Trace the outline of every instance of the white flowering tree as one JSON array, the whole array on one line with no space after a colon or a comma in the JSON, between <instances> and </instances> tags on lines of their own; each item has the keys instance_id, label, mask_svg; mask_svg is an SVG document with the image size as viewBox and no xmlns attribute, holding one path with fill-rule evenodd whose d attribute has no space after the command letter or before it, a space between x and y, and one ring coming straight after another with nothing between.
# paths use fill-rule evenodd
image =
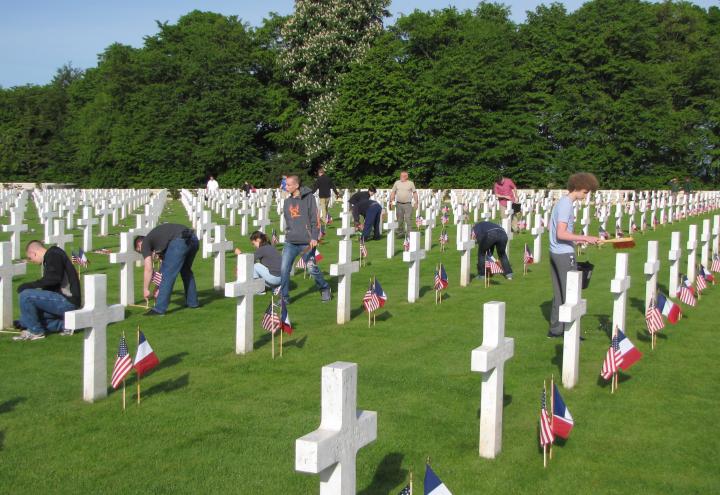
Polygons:
<instances>
[{"instance_id":1,"label":"white flowering tree","mask_svg":"<svg viewBox=\"0 0 720 495\"><path fill-rule=\"evenodd\" d=\"M302 103L305 119L301 135L301 139L307 157L312 161L319 162L332 170L333 162L330 152L329 116L337 101L337 87L342 77L348 70L351 63L361 60L374 38L383 30L383 18L389 15L386 9L390 0L295 0L295 13L291 15L281 31L284 47L279 60L293 90Z\"/></svg>"}]
</instances>

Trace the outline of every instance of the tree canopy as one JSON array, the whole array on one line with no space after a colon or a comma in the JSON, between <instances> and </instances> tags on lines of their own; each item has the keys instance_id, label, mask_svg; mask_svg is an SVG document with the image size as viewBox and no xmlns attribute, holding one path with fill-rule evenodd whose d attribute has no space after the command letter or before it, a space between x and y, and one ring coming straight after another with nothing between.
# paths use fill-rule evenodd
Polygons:
<instances>
[{"instance_id":1,"label":"tree canopy","mask_svg":"<svg viewBox=\"0 0 720 495\"><path fill-rule=\"evenodd\" d=\"M114 43L99 55L97 67L82 71L70 66L61 67L50 84L0 89L0 169L5 181L63 181L91 187L191 187L203 182L208 174L220 175L222 186L236 186L247 180L257 185L274 185L282 173L310 174L317 163L318 149L308 145L309 101L332 100L323 113L322 152L340 183L348 185L389 185L401 169L409 169L417 184L432 187L487 187L499 170L527 188L563 184L567 175L579 169L596 172L604 187L662 187L670 178L687 176L708 187L720 186L720 8L703 9L688 2L649 3L638 0L592 0L571 14L560 4L539 5L521 25L511 21L507 6L481 2L475 10L443 9L400 16L394 25L378 30L387 1L357 2L352 18L360 24L354 36L347 22L308 26L301 16L329 0L303 1L296 18L270 14L261 27L251 28L235 16L193 11L174 24L161 23L140 49ZM342 51L315 52L299 27L316 31L315 41L342 43ZM303 85L296 75L312 70L317 83Z\"/></svg>"}]
</instances>

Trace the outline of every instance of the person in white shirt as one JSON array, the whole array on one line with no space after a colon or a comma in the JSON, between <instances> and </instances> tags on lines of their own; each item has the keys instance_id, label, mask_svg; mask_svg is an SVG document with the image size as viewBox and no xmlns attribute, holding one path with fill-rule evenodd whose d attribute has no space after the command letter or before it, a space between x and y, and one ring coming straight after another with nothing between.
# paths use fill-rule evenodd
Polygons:
<instances>
[{"instance_id":1,"label":"person in white shirt","mask_svg":"<svg viewBox=\"0 0 720 495\"><path fill-rule=\"evenodd\" d=\"M207 193L211 193L218 190L219 189L219 185L218 183L213 176L210 176L206 186L206 191Z\"/></svg>"}]
</instances>

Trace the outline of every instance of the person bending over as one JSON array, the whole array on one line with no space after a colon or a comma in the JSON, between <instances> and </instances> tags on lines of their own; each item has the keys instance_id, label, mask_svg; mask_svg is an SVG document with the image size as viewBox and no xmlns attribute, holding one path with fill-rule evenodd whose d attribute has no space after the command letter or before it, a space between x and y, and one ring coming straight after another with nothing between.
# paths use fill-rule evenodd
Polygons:
<instances>
[{"instance_id":1,"label":"person bending over","mask_svg":"<svg viewBox=\"0 0 720 495\"><path fill-rule=\"evenodd\" d=\"M478 260L477 264L478 274L477 278L482 279L485 275L485 267L486 255L491 255L494 249L496 251L506 279L512 280L513 276L512 268L506 251L508 240L507 234L501 226L491 222L484 221L474 224L473 230L478 248Z\"/></svg>"}]
</instances>

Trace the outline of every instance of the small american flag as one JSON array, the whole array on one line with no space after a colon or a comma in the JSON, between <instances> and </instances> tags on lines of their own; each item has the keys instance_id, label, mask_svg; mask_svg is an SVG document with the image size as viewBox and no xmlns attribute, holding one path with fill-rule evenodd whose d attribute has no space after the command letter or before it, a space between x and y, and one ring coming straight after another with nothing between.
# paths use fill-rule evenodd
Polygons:
<instances>
[{"instance_id":1,"label":"small american flag","mask_svg":"<svg viewBox=\"0 0 720 495\"><path fill-rule=\"evenodd\" d=\"M84 267L86 267L89 265L89 261L86 255L86 254L82 248L80 248L78 252L78 264Z\"/></svg>"},{"instance_id":2,"label":"small american flag","mask_svg":"<svg viewBox=\"0 0 720 495\"><path fill-rule=\"evenodd\" d=\"M403 247L404 251L409 251L410 247L410 243L409 238L407 235L403 243Z\"/></svg>"},{"instance_id":3,"label":"small american flag","mask_svg":"<svg viewBox=\"0 0 720 495\"><path fill-rule=\"evenodd\" d=\"M378 279L373 279L363 298L363 304L367 312L372 312L382 308L385 304L387 297L377 280Z\"/></svg>"},{"instance_id":4,"label":"small american flag","mask_svg":"<svg viewBox=\"0 0 720 495\"><path fill-rule=\"evenodd\" d=\"M619 347L619 338L617 334L612 337L611 344L606 354L606 356L602 366L601 375L605 380L610 380L612 377L618 370L622 363L622 356Z\"/></svg>"},{"instance_id":5,"label":"small american flag","mask_svg":"<svg viewBox=\"0 0 720 495\"><path fill-rule=\"evenodd\" d=\"M445 290L448 286L448 280L446 271L443 264L440 263L439 270L435 272L434 283L434 290L438 291L439 290Z\"/></svg>"},{"instance_id":6,"label":"small american flag","mask_svg":"<svg viewBox=\"0 0 720 495\"><path fill-rule=\"evenodd\" d=\"M412 491L409 483L401 490L398 495L412 495Z\"/></svg>"},{"instance_id":7,"label":"small american flag","mask_svg":"<svg viewBox=\"0 0 720 495\"><path fill-rule=\"evenodd\" d=\"M76 252L72 250L71 255L71 260L72 264L80 265L80 259Z\"/></svg>"},{"instance_id":8,"label":"small american flag","mask_svg":"<svg viewBox=\"0 0 720 495\"><path fill-rule=\"evenodd\" d=\"M702 273L699 273L696 277L696 286L698 294L700 294L703 290L707 288L707 283Z\"/></svg>"},{"instance_id":9,"label":"small american flag","mask_svg":"<svg viewBox=\"0 0 720 495\"><path fill-rule=\"evenodd\" d=\"M599 232L598 236L600 239L607 240L609 239L609 234L601 225L599 228Z\"/></svg>"},{"instance_id":10,"label":"small american flag","mask_svg":"<svg viewBox=\"0 0 720 495\"><path fill-rule=\"evenodd\" d=\"M360 237L359 248L360 246L360 254L361 258L367 258L368 256L368 251L365 243L362 237Z\"/></svg>"},{"instance_id":11,"label":"small american flag","mask_svg":"<svg viewBox=\"0 0 720 495\"><path fill-rule=\"evenodd\" d=\"M678 289L677 296L680 300L682 302L690 306L696 306L696 300L691 290L686 285L682 284Z\"/></svg>"},{"instance_id":12,"label":"small american flag","mask_svg":"<svg viewBox=\"0 0 720 495\"><path fill-rule=\"evenodd\" d=\"M329 224L327 225L332 224L333 220L332 216L329 211L328 211L326 215L326 223Z\"/></svg>"},{"instance_id":13,"label":"small american flag","mask_svg":"<svg viewBox=\"0 0 720 495\"><path fill-rule=\"evenodd\" d=\"M528 264L533 264L534 262L533 254L526 242L524 249L524 254L523 263L527 265Z\"/></svg>"},{"instance_id":14,"label":"small american flag","mask_svg":"<svg viewBox=\"0 0 720 495\"><path fill-rule=\"evenodd\" d=\"M449 218L447 214L448 213L444 213L441 218L441 223L444 225L448 223L449 222Z\"/></svg>"},{"instance_id":15,"label":"small american flag","mask_svg":"<svg viewBox=\"0 0 720 495\"><path fill-rule=\"evenodd\" d=\"M654 334L660 331L665 326L663 318L661 313L657 307L651 304L646 311L646 322L648 330L650 334Z\"/></svg>"},{"instance_id":16,"label":"small american flag","mask_svg":"<svg viewBox=\"0 0 720 495\"><path fill-rule=\"evenodd\" d=\"M162 274L159 270L157 271L153 271L151 278L151 282L150 280L151 285L155 285L156 288L154 292L154 297L157 298L159 294L159 290L162 282Z\"/></svg>"},{"instance_id":17,"label":"small american flag","mask_svg":"<svg viewBox=\"0 0 720 495\"><path fill-rule=\"evenodd\" d=\"M547 411L546 400L546 391L543 389L541 396L540 429L540 443L542 447L552 444L554 441L554 436L549 418Z\"/></svg>"},{"instance_id":18,"label":"small american flag","mask_svg":"<svg viewBox=\"0 0 720 495\"><path fill-rule=\"evenodd\" d=\"M487 254L485 264L486 271L488 271L492 274L503 274L503 268L495 259L491 254Z\"/></svg>"},{"instance_id":19,"label":"small american flag","mask_svg":"<svg viewBox=\"0 0 720 495\"><path fill-rule=\"evenodd\" d=\"M300 269L304 270L307 268L307 264L305 260L303 255L300 255L300 256L295 266Z\"/></svg>"},{"instance_id":20,"label":"small american flag","mask_svg":"<svg viewBox=\"0 0 720 495\"><path fill-rule=\"evenodd\" d=\"M275 245L279 243L279 238L275 230L276 229L272 229L271 236L271 245Z\"/></svg>"},{"instance_id":21,"label":"small american flag","mask_svg":"<svg viewBox=\"0 0 720 495\"><path fill-rule=\"evenodd\" d=\"M717 253L713 255L713 257L711 267L711 271L714 272L720 272L720 257Z\"/></svg>"},{"instance_id":22,"label":"small american flag","mask_svg":"<svg viewBox=\"0 0 720 495\"><path fill-rule=\"evenodd\" d=\"M704 266L704 265L700 264L699 271L700 274L702 275L706 282L712 283L714 286L715 282L715 281L714 277L711 272L707 270Z\"/></svg>"},{"instance_id":23,"label":"small american flag","mask_svg":"<svg viewBox=\"0 0 720 495\"><path fill-rule=\"evenodd\" d=\"M444 228L441 232L439 239L440 244L447 244L449 240L447 232Z\"/></svg>"},{"instance_id":24,"label":"small american flag","mask_svg":"<svg viewBox=\"0 0 720 495\"><path fill-rule=\"evenodd\" d=\"M517 225L519 230L523 231L526 230L526 224L525 220L519 220Z\"/></svg>"},{"instance_id":25,"label":"small american flag","mask_svg":"<svg viewBox=\"0 0 720 495\"><path fill-rule=\"evenodd\" d=\"M653 212L652 219L652 224L653 226L657 226L658 224L658 220L654 213Z\"/></svg>"},{"instance_id":26,"label":"small american flag","mask_svg":"<svg viewBox=\"0 0 720 495\"><path fill-rule=\"evenodd\" d=\"M132 359L128 352L128 348L124 334L120 340L119 347L111 378L111 384L114 389L117 389L122 382L132 369L133 365Z\"/></svg>"},{"instance_id":27,"label":"small american flag","mask_svg":"<svg viewBox=\"0 0 720 495\"><path fill-rule=\"evenodd\" d=\"M639 229L638 229L637 225L634 220L631 223L631 232L633 233L638 232Z\"/></svg>"},{"instance_id":28,"label":"small american flag","mask_svg":"<svg viewBox=\"0 0 720 495\"><path fill-rule=\"evenodd\" d=\"M266 330L274 334L278 330L280 329L280 316L276 306L271 302L263 315L262 322L262 327Z\"/></svg>"},{"instance_id":29,"label":"small american flag","mask_svg":"<svg viewBox=\"0 0 720 495\"><path fill-rule=\"evenodd\" d=\"M420 216L416 216L416 225L419 229L422 225L423 227L424 222L423 218Z\"/></svg>"},{"instance_id":30,"label":"small american flag","mask_svg":"<svg viewBox=\"0 0 720 495\"><path fill-rule=\"evenodd\" d=\"M620 226L619 222L617 223L616 224L615 232L615 236L616 238L620 238L624 237L624 233L621 226Z\"/></svg>"}]
</instances>

